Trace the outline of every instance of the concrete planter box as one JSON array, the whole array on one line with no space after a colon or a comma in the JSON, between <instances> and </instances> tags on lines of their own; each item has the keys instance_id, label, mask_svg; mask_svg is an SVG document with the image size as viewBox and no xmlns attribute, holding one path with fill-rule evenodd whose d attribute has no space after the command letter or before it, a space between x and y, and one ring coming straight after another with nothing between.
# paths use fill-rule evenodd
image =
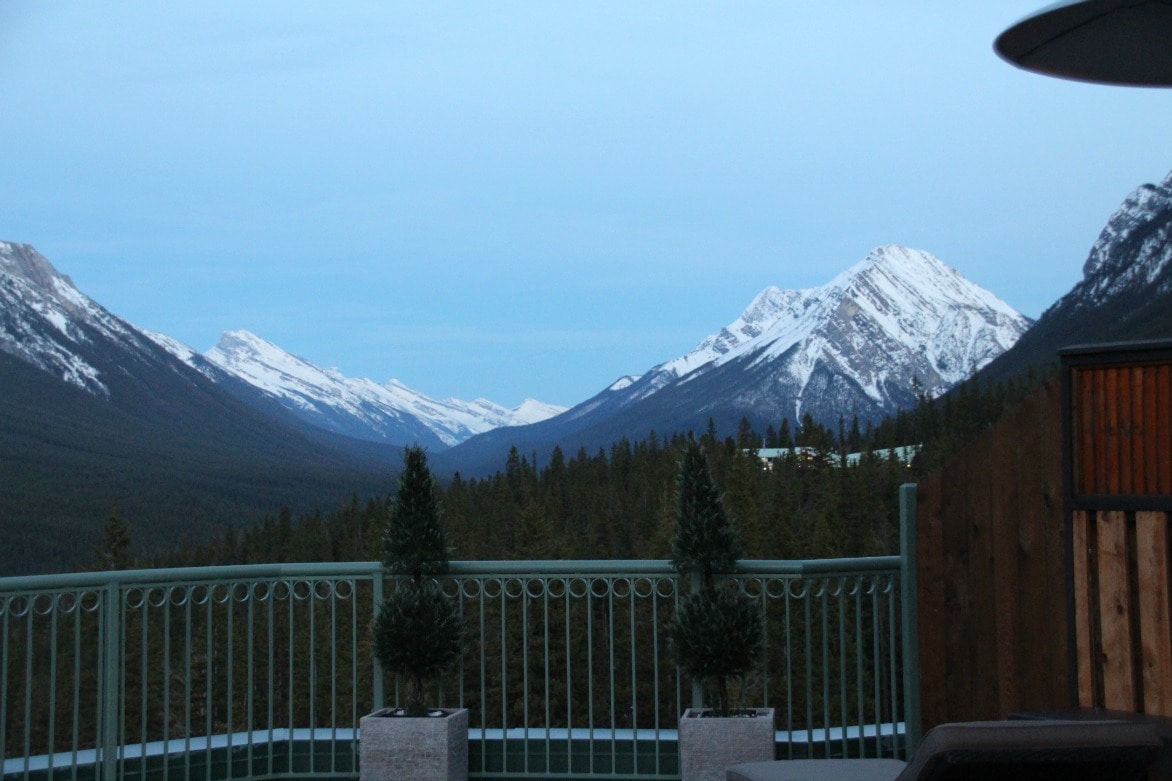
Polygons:
<instances>
[{"instance_id":1,"label":"concrete planter box","mask_svg":"<svg viewBox=\"0 0 1172 781\"><path fill-rule=\"evenodd\" d=\"M725 770L731 765L745 762L773 760L775 756L774 708L753 709L754 716L707 717L702 715L711 709L688 709L680 719L678 736L679 744L681 781L725 781Z\"/></svg>"},{"instance_id":2,"label":"concrete planter box","mask_svg":"<svg viewBox=\"0 0 1172 781\"><path fill-rule=\"evenodd\" d=\"M468 727L469 717L467 709L447 710L443 716L423 717L392 716L393 709L384 709L360 718L360 781L466 781L468 777Z\"/></svg>"}]
</instances>

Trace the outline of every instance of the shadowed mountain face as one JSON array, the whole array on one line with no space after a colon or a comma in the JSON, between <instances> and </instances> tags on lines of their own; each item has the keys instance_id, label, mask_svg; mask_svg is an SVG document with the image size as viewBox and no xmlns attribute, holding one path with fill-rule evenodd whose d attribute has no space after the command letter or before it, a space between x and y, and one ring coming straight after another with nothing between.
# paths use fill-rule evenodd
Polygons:
<instances>
[{"instance_id":1,"label":"shadowed mountain face","mask_svg":"<svg viewBox=\"0 0 1172 781\"><path fill-rule=\"evenodd\" d=\"M139 550L159 549L222 534L227 524L247 525L288 505L298 513L339 506L357 490L364 496L387 490L398 449L365 452L346 441L306 427L299 430L259 413L157 345L152 339L87 298L30 247L0 243L0 419L0 530L6 541L0 560L0 574L64 569L91 558L105 519L115 510L130 526Z\"/></svg>"}]
</instances>

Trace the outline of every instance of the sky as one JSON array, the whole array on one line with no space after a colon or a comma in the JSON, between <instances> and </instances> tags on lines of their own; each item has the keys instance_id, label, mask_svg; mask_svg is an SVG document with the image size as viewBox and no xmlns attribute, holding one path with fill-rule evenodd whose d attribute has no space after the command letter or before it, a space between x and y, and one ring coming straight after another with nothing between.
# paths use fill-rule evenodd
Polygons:
<instances>
[{"instance_id":1,"label":"sky","mask_svg":"<svg viewBox=\"0 0 1172 781\"><path fill-rule=\"evenodd\" d=\"M822 286L879 245L900 244L928 251L1033 318L1077 283L1089 249L1109 217L1131 191L1172 171L1172 92L1085 84L1028 74L999 60L991 46L1000 31L1046 4L1040 0L832 0L576 2L297 2L199 0L95 2L0 0L0 240L32 244L87 295L134 324L207 351L225 331L244 328L320 366L381 382L394 378L434 398L485 398L512 408L528 398L569 407L619 379L675 358L737 318L762 289Z\"/></svg>"}]
</instances>

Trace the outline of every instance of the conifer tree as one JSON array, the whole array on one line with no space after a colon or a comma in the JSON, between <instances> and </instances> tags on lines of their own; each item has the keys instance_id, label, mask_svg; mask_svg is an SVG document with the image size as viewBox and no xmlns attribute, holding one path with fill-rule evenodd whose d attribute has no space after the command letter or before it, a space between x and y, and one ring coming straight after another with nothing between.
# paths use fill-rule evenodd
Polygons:
<instances>
[{"instance_id":1,"label":"conifer tree","mask_svg":"<svg viewBox=\"0 0 1172 781\"><path fill-rule=\"evenodd\" d=\"M711 477L705 455L698 444L690 441L682 458L677 485L678 504L673 543L673 566L683 578L698 572L702 585L682 601L673 619L670 631L677 661L693 678L715 680L717 687L716 714L725 716L731 711L727 679L749 671L758 658L763 640L763 621L753 601L741 591L735 582L717 583L715 575L734 572L740 552L735 526L725 512L721 498Z\"/></svg>"},{"instance_id":2,"label":"conifer tree","mask_svg":"<svg viewBox=\"0 0 1172 781\"><path fill-rule=\"evenodd\" d=\"M116 505L103 525L103 537L101 547L96 551L102 567L109 570L125 569L130 563L129 550L132 540L131 529L120 519Z\"/></svg>"},{"instance_id":3,"label":"conifer tree","mask_svg":"<svg viewBox=\"0 0 1172 781\"><path fill-rule=\"evenodd\" d=\"M690 442L684 451L677 479L677 512L674 530L672 566L681 574L700 572L705 588L712 587L715 573L731 572L741 554L736 530L725 511L720 493L713 482L705 455L698 443Z\"/></svg>"},{"instance_id":4,"label":"conifer tree","mask_svg":"<svg viewBox=\"0 0 1172 781\"><path fill-rule=\"evenodd\" d=\"M387 671L408 677L407 714L414 716L426 715L424 683L452 665L459 658L463 648L463 621L457 605L443 594L432 578L448 571L449 563L436 494L436 487L422 447L407 448L397 495L389 510L384 535L384 566L393 574L401 578L393 593L383 601L374 623L374 648L376 657Z\"/></svg>"},{"instance_id":5,"label":"conifer tree","mask_svg":"<svg viewBox=\"0 0 1172 781\"><path fill-rule=\"evenodd\" d=\"M417 586L424 577L443 575L449 568L448 552L444 532L441 525L436 483L427 464L426 453L420 446L407 448L404 457L404 469L399 478L399 487L395 500L388 509L388 517L383 534L383 564L390 572L404 576L410 576Z\"/></svg>"}]
</instances>

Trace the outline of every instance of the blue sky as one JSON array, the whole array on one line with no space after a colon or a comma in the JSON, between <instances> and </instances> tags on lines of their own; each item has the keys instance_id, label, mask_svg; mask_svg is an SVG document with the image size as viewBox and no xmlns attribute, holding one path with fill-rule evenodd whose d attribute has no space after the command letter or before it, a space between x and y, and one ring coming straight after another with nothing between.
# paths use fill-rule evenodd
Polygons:
<instances>
[{"instance_id":1,"label":"blue sky","mask_svg":"<svg viewBox=\"0 0 1172 781\"><path fill-rule=\"evenodd\" d=\"M823 284L881 244L898 243L929 251L1033 317L1077 283L1089 248L1113 210L1139 184L1162 179L1172 168L1172 94L1162 90L1103 87L1044 78L1005 65L991 50L995 35L1045 2L998 0L965 3L856 0L741 2L225 2L219 0L97 3L2 0L0 4L0 239L31 243L91 297L132 322L207 350L225 330L246 329L320 365L381 382L393 377L433 397L489 398L511 407L528 397L569 406L616 380L680 355L733 319L764 287L804 288Z\"/></svg>"}]
</instances>

